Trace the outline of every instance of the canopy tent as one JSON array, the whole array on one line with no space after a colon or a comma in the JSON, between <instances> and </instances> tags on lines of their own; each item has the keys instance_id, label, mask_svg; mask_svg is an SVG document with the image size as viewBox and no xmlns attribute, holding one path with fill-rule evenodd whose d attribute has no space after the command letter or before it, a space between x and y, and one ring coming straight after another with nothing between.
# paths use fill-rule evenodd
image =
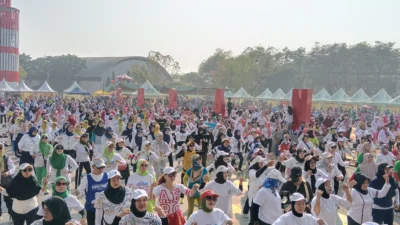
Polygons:
<instances>
[{"instance_id":1,"label":"canopy tent","mask_svg":"<svg viewBox=\"0 0 400 225\"><path fill-rule=\"evenodd\" d=\"M0 83L0 92L16 92L16 90L12 89L9 85L5 79L4 77Z\"/></svg>"},{"instance_id":2,"label":"canopy tent","mask_svg":"<svg viewBox=\"0 0 400 225\"><path fill-rule=\"evenodd\" d=\"M36 91L36 92L47 93L55 93L57 92L53 90L49 85L46 80L45 80L41 87L37 90Z\"/></svg>"},{"instance_id":3,"label":"canopy tent","mask_svg":"<svg viewBox=\"0 0 400 225\"><path fill-rule=\"evenodd\" d=\"M18 86L16 90L18 92L36 92L30 88L25 84L24 80L21 79Z\"/></svg>"},{"instance_id":4,"label":"canopy tent","mask_svg":"<svg viewBox=\"0 0 400 225\"><path fill-rule=\"evenodd\" d=\"M110 93L102 90L99 90L95 92L92 94L95 96L110 96Z\"/></svg>"},{"instance_id":5,"label":"canopy tent","mask_svg":"<svg viewBox=\"0 0 400 225\"><path fill-rule=\"evenodd\" d=\"M388 102L390 103L388 104L399 105L400 105L400 95L398 96L392 100Z\"/></svg>"},{"instance_id":6,"label":"canopy tent","mask_svg":"<svg viewBox=\"0 0 400 225\"><path fill-rule=\"evenodd\" d=\"M74 82L68 89L64 90L64 93L70 95L90 95L90 93L82 89L76 81L74 81Z\"/></svg>"},{"instance_id":7,"label":"canopy tent","mask_svg":"<svg viewBox=\"0 0 400 225\"><path fill-rule=\"evenodd\" d=\"M235 98L243 99L247 99L254 98L244 90L242 86L232 97Z\"/></svg>"},{"instance_id":8,"label":"canopy tent","mask_svg":"<svg viewBox=\"0 0 400 225\"><path fill-rule=\"evenodd\" d=\"M351 98L350 97L341 87L335 94L333 94L329 100L335 102L349 102Z\"/></svg>"},{"instance_id":9,"label":"canopy tent","mask_svg":"<svg viewBox=\"0 0 400 225\"><path fill-rule=\"evenodd\" d=\"M224 96L225 98L229 98L233 96L234 94L230 91L226 91L225 93L224 91Z\"/></svg>"},{"instance_id":10,"label":"canopy tent","mask_svg":"<svg viewBox=\"0 0 400 225\"><path fill-rule=\"evenodd\" d=\"M284 95L284 99L287 100L291 100L292 98L292 94L293 90L292 88L289 92Z\"/></svg>"},{"instance_id":11,"label":"canopy tent","mask_svg":"<svg viewBox=\"0 0 400 225\"><path fill-rule=\"evenodd\" d=\"M271 99L278 100L284 99L285 95L285 94L280 87L276 92L272 94Z\"/></svg>"},{"instance_id":12,"label":"canopy tent","mask_svg":"<svg viewBox=\"0 0 400 225\"><path fill-rule=\"evenodd\" d=\"M326 101L330 100L331 96L329 94L325 89L326 88L324 88L320 90L317 94L313 96L313 100L316 101Z\"/></svg>"},{"instance_id":13,"label":"canopy tent","mask_svg":"<svg viewBox=\"0 0 400 225\"><path fill-rule=\"evenodd\" d=\"M260 99L271 99L272 94L273 95L271 91L269 89L268 87L265 91L255 98Z\"/></svg>"},{"instance_id":14,"label":"canopy tent","mask_svg":"<svg viewBox=\"0 0 400 225\"><path fill-rule=\"evenodd\" d=\"M125 81L132 81L133 79L127 75L125 74L124 74L117 76L116 79L117 80L120 82Z\"/></svg>"},{"instance_id":15,"label":"canopy tent","mask_svg":"<svg viewBox=\"0 0 400 225\"><path fill-rule=\"evenodd\" d=\"M143 85L142 84L140 88L142 88L144 89L144 93L145 97L158 97L163 96L163 94L156 90L153 86L149 81L150 80L146 80L146 81ZM137 95L137 91L136 91L131 94L133 95Z\"/></svg>"},{"instance_id":16,"label":"canopy tent","mask_svg":"<svg viewBox=\"0 0 400 225\"><path fill-rule=\"evenodd\" d=\"M390 102L390 101L394 99L389 95L387 93L384 89L380 89L375 95L371 97L370 101L371 103L380 104L385 104Z\"/></svg>"},{"instance_id":17,"label":"canopy tent","mask_svg":"<svg viewBox=\"0 0 400 225\"><path fill-rule=\"evenodd\" d=\"M355 103L365 103L370 102L370 97L363 91L364 90L360 88L353 96L351 96L350 100Z\"/></svg>"}]
</instances>

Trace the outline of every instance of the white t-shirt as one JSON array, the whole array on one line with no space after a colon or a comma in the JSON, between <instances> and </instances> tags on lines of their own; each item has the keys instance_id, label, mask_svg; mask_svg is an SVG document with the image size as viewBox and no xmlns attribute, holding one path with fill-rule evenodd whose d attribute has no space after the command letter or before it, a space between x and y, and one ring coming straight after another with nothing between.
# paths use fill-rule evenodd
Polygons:
<instances>
[{"instance_id":1,"label":"white t-shirt","mask_svg":"<svg viewBox=\"0 0 400 225\"><path fill-rule=\"evenodd\" d=\"M71 212L73 208L76 212L79 212L84 209L84 207L76 197L70 194L70 195L63 199L66 203L69 210ZM42 216L44 216L44 211L42 206L40 203L39 207L39 211L38 209L37 215ZM52 196L48 196L46 199L50 198Z\"/></svg>"},{"instance_id":2,"label":"white t-shirt","mask_svg":"<svg viewBox=\"0 0 400 225\"><path fill-rule=\"evenodd\" d=\"M344 207L350 207L351 204L345 199L335 195L330 194L330 198L327 199L322 197L320 199L320 212L318 216L316 215L314 211L314 207L316 203L316 197L314 197L311 203L312 213L315 216L322 219L326 222L327 225L336 225L337 217L338 219L337 209L339 206Z\"/></svg>"},{"instance_id":3,"label":"white t-shirt","mask_svg":"<svg viewBox=\"0 0 400 225\"><path fill-rule=\"evenodd\" d=\"M387 152L389 153L385 155L383 154L378 154L377 158L376 159L376 164L378 165L382 163L386 163L390 165L393 165L393 162L397 161L396 157L390 152Z\"/></svg>"},{"instance_id":4,"label":"white t-shirt","mask_svg":"<svg viewBox=\"0 0 400 225\"><path fill-rule=\"evenodd\" d=\"M173 214L181 210L180 205L180 195L181 193L187 195L191 194L190 193L190 189L186 188L183 184L175 184L174 188L171 191L162 184L153 189L153 195L158 198L157 199L157 204L160 205L167 215Z\"/></svg>"},{"instance_id":5,"label":"white t-shirt","mask_svg":"<svg viewBox=\"0 0 400 225\"><path fill-rule=\"evenodd\" d=\"M133 173L133 174L129 176L127 183L127 187L131 188L132 190L141 189L145 190L148 194L151 185L154 181L153 175L150 174L150 173L144 176L142 176L136 173Z\"/></svg>"},{"instance_id":6,"label":"white t-shirt","mask_svg":"<svg viewBox=\"0 0 400 225\"><path fill-rule=\"evenodd\" d=\"M126 161L118 154L116 152L111 160L107 160L106 157L101 154L100 153L99 158L102 158L104 161L106 165L106 169L105 167L104 172L109 172L113 170L118 170L118 164L117 160L126 164Z\"/></svg>"},{"instance_id":7,"label":"white t-shirt","mask_svg":"<svg viewBox=\"0 0 400 225\"><path fill-rule=\"evenodd\" d=\"M315 217L311 215L305 213L304 212L302 217L298 217L293 214L292 212L287 212L289 213L284 214L277 219L272 225L318 225L318 219Z\"/></svg>"},{"instance_id":8,"label":"white t-shirt","mask_svg":"<svg viewBox=\"0 0 400 225\"><path fill-rule=\"evenodd\" d=\"M85 162L90 161L89 154L89 150L93 149L92 148L90 144L87 150L88 150L87 152L85 146L78 142L79 143L74 144L73 148L71 149L76 151L76 161L77 163L81 162Z\"/></svg>"},{"instance_id":9,"label":"white t-shirt","mask_svg":"<svg viewBox=\"0 0 400 225\"><path fill-rule=\"evenodd\" d=\"M219 224L217 225L224 224L231 219L221 210L217 208L214 208L212 212L208 213L204 212L203 210L199 210L191 215L185 225L192 225L194 222L198 225L202 225Z\"/></svg>"},{"instance_id":10,"label":"white t-shirt","mask_svg":"<svg viewBox=\"0 0 400 225\"><path fill-rule=\"evenodd\" d=\"M271 190L271 189L263 187L257 192L257 193L253 200L253 202L259 205L260 206L259 211L259 216L258 214L259 219L265 223L271 224L279 218L283 213L282 209L281 208L281 198L277 189L274 195Z\"/></svg>"},{"instance_id":11,"label":"white t-shirt","mask_svg":"<svg viewBox=\"0 0 400 225\"><path fill-rule=\"evenodd\" d=\"M214 181L208 183L204 186L203 190L212 190L214 193L219 195L215 208L221 209L223 211L231 218L233 217L232 208L232 196L238 196L244 193L235 185L235 184L228 180L223 184L220 184Z\"/></svg>"}]
</instances>

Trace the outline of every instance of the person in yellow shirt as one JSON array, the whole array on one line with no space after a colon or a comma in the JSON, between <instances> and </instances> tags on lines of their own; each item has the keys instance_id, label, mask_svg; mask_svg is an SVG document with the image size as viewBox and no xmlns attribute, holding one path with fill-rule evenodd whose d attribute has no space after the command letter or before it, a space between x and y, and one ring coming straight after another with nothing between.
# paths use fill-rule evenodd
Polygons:
<instances>
[{"instance_id":1,"label":"person in yellow shirt","mask_svg":"<svg viewBox=\"0 0 400 225\"><path fill-rule=\"evenodd\" d=\"M177 155L176 158L183 157L183 163L181 175L181 183L184 184L184 177L188 169L192 168L192 156L196 154L195 147L195 143L194 141L190 141L186 143L187 149L183 144L181 153L183 153L183 156L181 156ZM184 196L185 195L181 194L180 199L181 204L183 204L184 200Z\"/></svg>"}]
</instances>

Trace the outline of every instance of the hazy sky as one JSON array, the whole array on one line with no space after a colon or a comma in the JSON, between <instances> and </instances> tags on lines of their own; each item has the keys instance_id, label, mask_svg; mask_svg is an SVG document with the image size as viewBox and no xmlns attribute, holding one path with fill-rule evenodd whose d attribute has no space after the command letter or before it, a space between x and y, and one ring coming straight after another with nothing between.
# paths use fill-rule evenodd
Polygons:
<instances>
[{"instance_id":1,"label":"hazy sky","mask_svg":"<svg viewBox=\"0 0 400 225\"><path fill-rule=\"evenodd\" d=\"M400 12L400 0L377 0L278 0L274 1L266 0L13 0L13 6L20 9L20 52L24 52L36 57L70 53L82 56L146 56L150 50L172 55L180 64L184 72L195 71L202 60L213 54L216 48L230 50L239 55L246 47L257 45L295 48L303 46L310 48L315 41L325 44L337 42L356 43L364 40L372 43L377 40L385 41L400 42Z\"/></svg>"}]
</instances>

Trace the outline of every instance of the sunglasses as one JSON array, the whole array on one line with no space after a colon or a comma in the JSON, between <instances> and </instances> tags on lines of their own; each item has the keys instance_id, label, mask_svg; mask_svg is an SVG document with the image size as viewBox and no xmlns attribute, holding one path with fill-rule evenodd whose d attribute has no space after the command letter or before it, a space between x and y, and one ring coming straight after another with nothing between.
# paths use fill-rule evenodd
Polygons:
<instances>
[{"instance_id":1,"label":"sunglasses","mask_svg":"<svg viewBox=\"0 0 400 225\"><path fill-rule=\"evenodd\" d=\"M335 149L337 148L337 146L333 146L330 148Z\"/></svg>"},{"instance_id":2,"label":"sunglasses","mask_svg":"<svg viewBox=\"0 0 400 225\"><path fill-rule=\"evenodd\" d=\"M177 173L170 173L172 174L168 174L168 178L169 177L171 178L176 177Z\"/></svg>"},{"instance_id":3,"label":"sunglasses","mask_svg":"<svg viewBox=\"0 0 400 225\"><path fill-rule=\"evenodd\" d=\"M110 145L107 147L111 148L114 148L114 145Z\"/></svg>"},{"instance_id":4,"label":"sunglasses","mask_svg":"<svg viewBox=\"0 0 400 225\"><path fill-rule=\"evenodd\" d=\"M58 182L57 181L56 186L66 186L69 185L65 182Z\"/></svg>"},{"instance_id":5,"label":"sunglasses","mask_svg":"<svg viewBox=\"0 0 400 225\"><path fill-rule=\"evenodd\" d=\"M105 169L105 167L95 167L100 170L102 169Z\"/></svg>"},{"instance_id":6,"label":"sunglasses","mask_svg":"<svg viewBox=\"0 0 400 225\"><path fill-rule=\"evenodd\" d=\"M62 147L57 147L56 150L64 150L64 148Z\"/></svg>"},{"instance_id":7,"label":"sunglasses","mask_svg":"<svg viewBox=\"0 0 400 225\"><path fill-rule=\"evenodd\" d=\"M199 161L203 159L201 157L197 157L196 160Z\"/></svg>"},{"instance_id":8,"label":"sunglasses","mask_svg":"<svg viewBox=\"0 0 400 225\"><path fill-rule=\"evenodd\" d=\"M32 172L34 170L31 168L27 168L21 171L25 172Z\"/></svg>"},{"instance_id":9,"label":"sunglasses","mask_svg":"<svg viewBox=\"0 0 400 225\"><path fill-rule=\"evenodd\" d=\"M205 197L207 201L217 201L217 197L215 196L209 196Z\"/></svg>"},{"instance_id":10,"label":"sunglasses","mask_svg":"<svg viewBox=\"0 0 400 225\"><path fill-rule=\"evenodd\" d=\"M194 147L194 145L189 145L189 147Z\"/></svg>"},{"instance_id":11,"label":"sunglasses","mask_svg":"<svg viewBox=\"0 0 400 225\"><path fill-rule=\"evenodd\" d=\"M48 137L43 137L40 139L48 139Z\"/></svg>"},{"instance_id":12,"label":"sunglasses","mask_svg":"<svg viewBox=\"0 0 400 225\"><path fill-rule=\"evenodd\" d=\"M141 167L148 167L148 164L141 164Z\"/></svg>"}]
</instances>

